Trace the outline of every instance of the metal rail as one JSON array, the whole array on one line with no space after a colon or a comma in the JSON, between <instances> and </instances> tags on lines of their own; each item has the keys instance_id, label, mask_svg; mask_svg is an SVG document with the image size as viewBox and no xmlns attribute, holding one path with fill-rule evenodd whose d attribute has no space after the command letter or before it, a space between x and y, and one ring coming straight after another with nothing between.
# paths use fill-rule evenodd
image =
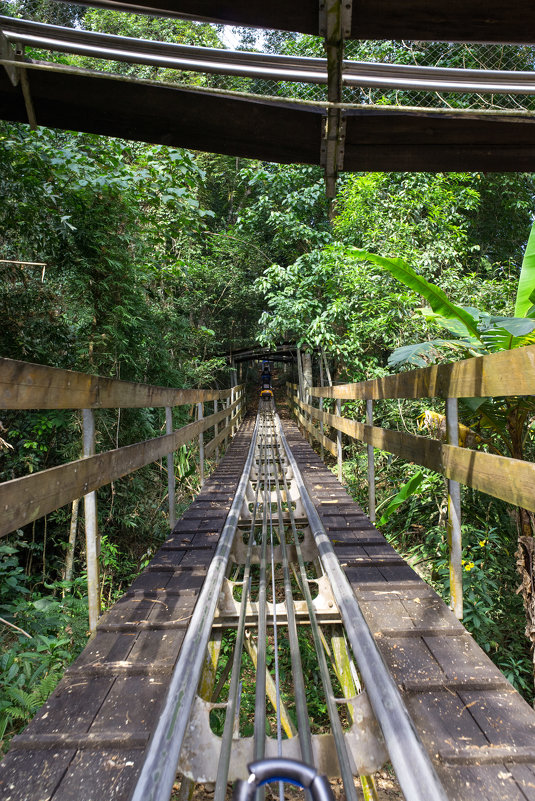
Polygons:
<instances>
[{"instance_id":1,"label":"metal rail","mask_svg":"<svg viewBox=\"0 0 535 801\"><path fill-rule=\"evenodd\" d=\"M179 659L175 667L164 706L146 755L145 761L132 796L132 801L158 801L171 795L181 748L195 696L197 684L195 680L200 674L220 592L228 564L233 540L235 535L253 461L258 430L258 420L253 434L245 467L214 556L209 568L182 646Z\"/></svg>"},{"instance_id":2,"label":"metal rail","mask_svg":"<svg viewBox=\"0 0 535 801\"><path fill-rule=\"evenodd\" d=\"M266 404L258 416L245 467L215 557L210 567L186 636L156 732L151 741L132 801L163 801L169 798L178 766L189 765L187 775L195 780L195 761L199 774L208 775L199 751L209 737L208 753L214 756L208 774L215 774L215 801L224 801L229 781L243 776L247 762L271 757L298 759L324 773L326 761L343 780L347 801L358 801L354 778L360 772L366 799L375 799L373 780L361 766L363 761L354 740L360 736L366 738L368 732L355 733L355 704L366 700L365 694L357 695L356 685L348 686L322 629L321 596L313 601L310 583L331 582L330 607L336 602L402 790L411 801L444 801L445 795L391 677L381 657L322 526L274 410ZM219 619L228 621L230 607L236 611L234 651L221 670L211 704L194 698L210 636ZM330 726L331 746L322 745L322 736L312 734L303 664L303 648L309 648L312 641ZM244 646L256 662L253 737L243 737L240 727L241 686L252 677ZM221 739L214 736L207 721L210 709L226 708ZM388 758L382 742L376 741L372 773ZM284 679L278 663L283 659L285 637L289 645L291 689L287 661ZM350 727L345 733L339 707L347 707ZM275 711L275 722L266 715L267 698ZM350 652L345 648L345 664L355 672ZM333 687L333 671L342 689L343 698ZM227 701L219 702L219 694L228 682ZM288 705L295 705L295 728L288 712ZM235 587L241 587L240 601L234 599ZM333 747L336 752L338 767L332 765ZM303 622L309 627L310 639L304 634ZM266 728L274 731L275 737L266 736ZM312 562L316 565L313 579L310 575ZM201 730L200 740L189 742ZM257 646L252 641L251 632L255 631ZM284 799L282 783L278 795ZM309 616L303 617L303 603Z\"/></svg>"},{"instance_id":3,"label":"metal rail","mask_svg":"<svg viewBox=\"0 0 535 801\"><path fill-rule=\"evenodd\" d=\"M285 56L199 47L132 38L75 29L0 16L0 28L11 43L54 51L110 60L212 74L221 74L277 81L320 84L328 84L327 60L321 58ZM535 94L535 71L482 70L373 63L343 60L341 78L343 85L350 86L437 92L517 94L526 95Z\"/></svg>"},{"instance_id":4,"label":"metal rail","mask_svg":"<svg viewBox=\"0 0 535 801\"><path fill-rule=\"evenodd\" d=\"M300 498L305 510L324 570L330 581L354 655L376 717L382 731L390 758L403 793L413 801L446 801L447 797L409 715L397 688L376 644L349 583L342 569L316 509L311 500L279 421L279 435L299 490Z\"/></svg>"}]
</instances>

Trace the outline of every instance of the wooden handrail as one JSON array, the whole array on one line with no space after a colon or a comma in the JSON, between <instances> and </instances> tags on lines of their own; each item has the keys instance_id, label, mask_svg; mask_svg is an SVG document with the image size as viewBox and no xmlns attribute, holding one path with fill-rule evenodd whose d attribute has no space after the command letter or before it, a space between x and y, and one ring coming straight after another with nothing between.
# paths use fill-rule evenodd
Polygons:
<instances>
[{"instance_id":1,"label":"wooden handrail","mask_svg":"<svg viewBox=\"0 0 535 801\"><path fill-rule=\"evenodd\" d=\"M351 400L445 397L473 397L534 395L535 391L535 344L515 349L463 360L449 364L441 364L362 382L328 387L309 387L308 392L313 397L333 398Z\"/></svg>"},{"instance_id":2,"label":"wooden handrail","mask_svg":"<svg viewBox=\"0 0 535 801\"><path fill-rule=\"evenodd\" d=\"M317 429L302 415L297 410L295 413L297 418L300 423L315 439L319 441L321 445L335 457L337 456L337 443L331 440L324 435Z\"/></svg>"},{"instance_id":3,"label":"wooden handrail","mask_svg":"<svg viewBox=\"0 0 535 801\"><path fill-rule=\"evenodd\" d=\"M80 409L169 407L228 398L232 390L177 389L124 381L4 358L0 358L0 409Z\"/></svg>"},{"instance_id":4,"label":"wooden handrail","mask_svg":"<svg viewBox=\"0 0 535 801\"><path fill-rule=\"evenodd\" d=\"M399 431L370 426L357 421L322 411L301 401L296 394L292 399L296 406L312 417L346 434L353 439L372 445L376 448L393 453L470 487L531 511L535 511L535 467L534 463L445 444L440 441ZM301 422L305 419L299 414Z\"/></svg>"},{"instance_id":5,"label":"wooden handrail","mask_svg":"<svg viewBox=\"0 0 535 801\"><path fill-rule=\"evenodd\" d=\"M176 430L170 434L116 449L78 460L0 484L0 507L2 511L0 522L0 537L33 521L84 495L151 463L191 441L200 434L231 415L239 403L239 398L227 408Z\"/></svg>"}]
</instances>

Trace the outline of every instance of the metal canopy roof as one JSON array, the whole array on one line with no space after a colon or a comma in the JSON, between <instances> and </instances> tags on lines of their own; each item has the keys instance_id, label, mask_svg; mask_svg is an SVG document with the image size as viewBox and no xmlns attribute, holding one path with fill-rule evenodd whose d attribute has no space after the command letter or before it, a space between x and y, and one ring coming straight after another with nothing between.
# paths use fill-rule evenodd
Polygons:
<instances>
[{"instance_id":1,"label":"metal canopy roof","mask_svg":"<svg viewBox=\"0 0 535 801\"><path fill-rule=\"evenodd\" d=\"M488 0L482 14L482 0L453 0L439 13L433 1L407 0L398 5L388 0L299 0L290 6L277 0L265 5L253 0L163 0L139 1L136 5L99 0L92 5L162 13L318 33L321 29L326 48L326 59L289 58L141 41L0 18L0 48L0 118L174 146L283 163L322 164L325 172L328 196L333 197L339 171L535 171L535 115L522 111L474 111L343 104L342 84L356 80L357 85L453 87L453 91L464 92L469 84L478 91L503 91L503 86L515 86L517 92L534 93L533 74L474 70L450 70L343 61L344 40L353 35L392 38L417 34L420 39L484 39L526 41L531 34L530 20L535 21L535 2L519 0L511 11L494 0ZM239 75L284 74L282 80L309 81L327 84L327 100L315 101L246 94L240 92L147 81L55 63L31 61L13 49L19 42L48 49L204 72ZM290 77L306 71L308 78Z\"/></svg>"},{"instance_id":2,"label":"metal canopy roof","mask_svg":"<svg viewBox=\"0 0 535 801\"><path fill-rule=\"evenodd\" d=\"M413 39L433 41L532 43L535 29L535 4L530 0L448 0L444 3L433 0L353 0L349 38L360 39ZM268 0L154 0L138 0L134 3L111 0L84 0L84 4L119 10L135 11L157 15L161 14L234 25L274 29L320 35L320 7L322 0Z\"/></svg>"},{"instance_id":3,"label":"metal canopy roof","mask_svg":"<svg viewBox=\"0 0 535 801\"><path fill-rule=\"evenodd\" d=\"M282 163L320 164L320 146L325 108L320 105L274 101L264 98L246 98L200 89L194 90L167 84L134 81L101 74L42 68L37 65L26 65L36 121L41 125L253 158ZM353 171L451 171L464 170L501 171L530 171L535 169L535 119L521 114L507 115L446 111L416 111L378 107L343 110L346 127L343 169ZM27 113L21 87L12 85L3 70L0 74L0 117L14 121L27 122Z\"/></svg>"}]
</instances>

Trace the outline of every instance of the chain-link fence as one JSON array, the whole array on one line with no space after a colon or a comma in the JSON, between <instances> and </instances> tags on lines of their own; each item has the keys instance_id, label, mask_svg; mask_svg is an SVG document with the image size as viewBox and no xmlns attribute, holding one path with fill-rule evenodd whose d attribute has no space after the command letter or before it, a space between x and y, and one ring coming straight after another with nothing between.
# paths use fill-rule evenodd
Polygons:
<instances>
[{"instance_id":1,"label":"chain-link fence","mask_svg":"<svg viewBox=\"0 0 535 801\"><path fill-rule=\"evenodd\" d=\"M535 56L535 46L526 46L487 44L475 44L415 41L411 42L367 42L351 41L346 43L345 54L346 59L353 61L476 70L492 70L516 72L534 72ZM392 106L414 106L428 108L441 108L487 110L535 110L535 97L521 94L420 91L368 88L356 88L345 86L343 90L343 101L349 103L374 104Z\"/></svg>"}]
</instances>

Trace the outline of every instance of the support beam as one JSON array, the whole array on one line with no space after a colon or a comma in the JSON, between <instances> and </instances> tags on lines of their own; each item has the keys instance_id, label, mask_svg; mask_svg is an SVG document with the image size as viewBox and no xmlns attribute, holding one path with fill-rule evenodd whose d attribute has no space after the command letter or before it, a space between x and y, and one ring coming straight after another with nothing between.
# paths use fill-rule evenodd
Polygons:
<instances>
[{"instance_id":1,"label":"support beam","mask_svg":"<svg viewBox=\"0 0 535 801\"><path fill-rule=\"evenodd\" d=\"M175 484L174 461L174 453L170 452L167 456L168 489L169 511L169 526L172 532L176 523L175 496ZM166 417L166 435L172 434L173 430L172 415L172 407L165 407Z\"/></svg>"},{"instance_id":2,"label":"support beam","mask_svg":"<svg viewBox=\"0 0 535 801\"><path fill-rule=\"evenodd\" d=\"M20 73L16 66L13 66L12 62L16 61L16 54L2 30L0 30L0 58L11 63L4 63L4 67L12 85L15 87L18 85L20 78Z\"/></svg>"},{"instance_id":3,"label":"support beam","mask_svg":"<svg viewBox=\"0 0 535 801\"><path fill-rule=\"evenodd\" d=\"M96 491L84 495L85 536L86 540L86 557L88 592L89 627L91 634L95 633L100 613L99 555L97 504ZM95 427L94 412L89 409L83 409L83 457L95 456Z\"/></svg>"},{"instance_id":4,"label":"support beam","mask_svg":"<svg viewBox=\"0 0 535 801\"><path fill-rule=\"evenodd\" d=\"M458 619L463 619L463 580L462 557L461 508L460 483L448 478L448 507L447 536L450 553L449 569L450 577L450 607ZM447 437L448 445L459 446L458 407L457 398L446 398L446 415Z\"/></svg>"},{"instance_id":5,"label":"support beam","mask_svg":"<svg viewBox=\"0 0 535 801\"><path fill-rule=\"evenodd\" d=\"M351 29L352 0L320 0L320 35L324 36L324 44L327 56L328 88L328 103L339 104L342 100L342 82L344 47L344 39L349 37ZM338 173L343 169L344 163L345 122L342 109L329 107L324 118L320 161L325 173L326 194L329 199L335 198Z\"/></svg>"},{"instance_id":6,"label":"support beam","mask_svg":"<svg viewBox=\"0 0 535 801\"><path fill-rule=\"evenodd\" d=\"M199 435L199 463L200 485L202 487L204 483L204 433L201 431ZM197 417L198 421L202 420L204 416L204 404L200 401L197 405Z\"/></svg>"},{"instance_id":7,"label":"support beam","mask_svg":"<svg viewBox=\"0 0 535 801\"><path fill-rule=\"evenodd\" d=\"M369 502L368 515L372 523L375 523L376 517L375 503L376 499L375 484L374 451L373 445L369 444L367 446L367 457L368 463L367 467L368 477L368 492ZM366 422L368 426L373 426L373 400L366 400Z\"/></svg>"}]
</instances>

